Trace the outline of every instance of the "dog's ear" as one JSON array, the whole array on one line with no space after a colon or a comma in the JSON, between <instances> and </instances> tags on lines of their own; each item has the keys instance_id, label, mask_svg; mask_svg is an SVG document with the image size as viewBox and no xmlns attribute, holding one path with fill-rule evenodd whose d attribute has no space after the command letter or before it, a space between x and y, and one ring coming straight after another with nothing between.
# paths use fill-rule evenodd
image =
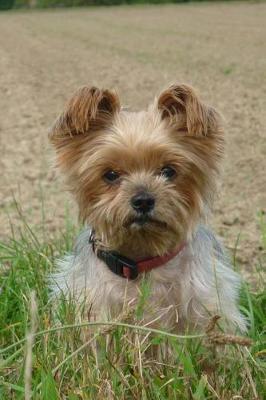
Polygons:
<instances>
[{"instance_id":1,"label":"dog's ear","mask_svg":"<svg viewBox=\"0 0 266 400\"><path fill-rule=\"evenodd\" d=\"M196 136L201 135L208 135L209 125L213 116L213 110L204 105L200 100L194 89L187 85L183 84L174 84L164 91L159 96L157 105L161 113L162 119L167 119L172 124L178 126L179 131L186 131L188 135Z\"/></svg>"},{"instance_id":2,"label":"dog's ear","mask_svg":"<svg viewBox=\"0 0 266 400\"><path fill-rule=\"evenodd\" d=\"M95 87L81 87L72 97L66 106L65 110L56 120L49 133L49 137L51 141L55 146L59 145L60 146L68 141L78 135L85 135L92 131L98 130L108 126L111 122L115 113L120 111L120 104L118 96L115 92L108 90L102 90Z\"/></svg>"}]
</instances>

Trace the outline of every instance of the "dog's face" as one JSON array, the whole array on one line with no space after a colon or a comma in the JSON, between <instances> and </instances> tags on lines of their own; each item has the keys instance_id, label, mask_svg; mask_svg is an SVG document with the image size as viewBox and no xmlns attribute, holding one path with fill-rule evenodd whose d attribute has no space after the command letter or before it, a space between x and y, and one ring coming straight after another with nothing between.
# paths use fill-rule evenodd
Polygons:
<instances>
[{"instance_id":1,"label":"dog's face","mask_svg":"<svg viewBox=\"0 0 266 400\"><path fill-rule=\"evenodd\" d=\"M133 113L121 110L119 99L115 93L94 88L82 88L73 96L62 115L58 118L51 131L50 138L57 150L57 163L66 175L70 188L77 200L81 218L92 226L105 246L127 254L140 255L161 255L177 246L178 242L187 239L210 205L214 193L220 159L223 151L223 136L218 117L214 110L202 104L192 89L185 85L173 85L162 93L146 111Z\"/></svg>"}]
</instances>

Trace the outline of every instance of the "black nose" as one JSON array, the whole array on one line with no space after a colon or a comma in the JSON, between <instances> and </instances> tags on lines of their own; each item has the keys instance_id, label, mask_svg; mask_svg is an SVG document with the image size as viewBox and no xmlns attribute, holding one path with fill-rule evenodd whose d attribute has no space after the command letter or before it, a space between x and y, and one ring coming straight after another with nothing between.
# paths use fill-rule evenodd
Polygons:
<instances>
[{"instance_id":1,"label":"black nose","mask_svg":"<svg viewBox=\"0 0 266 400\"><path fill-rule=\"evenodd\" d=\"M154 197L150 194L146 192L141 192L131 198L131 204L134 210L138 212L139 213L145 214L151 211L154 207L155 201Z\"/></svg>"}]
</instances>

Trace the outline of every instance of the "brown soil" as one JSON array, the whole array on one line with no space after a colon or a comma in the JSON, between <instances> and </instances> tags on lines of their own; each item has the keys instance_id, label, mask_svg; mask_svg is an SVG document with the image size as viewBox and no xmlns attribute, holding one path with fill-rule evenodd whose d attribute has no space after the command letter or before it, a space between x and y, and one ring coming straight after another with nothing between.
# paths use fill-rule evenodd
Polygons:
<instances>
[{"instance_id":1,"label":"brown soil","mask_svg":"<svg viewBox=\"0 0 266 400\"><path fill-rule=\"evenodd\" d=\"M258 211L266 211L266 137L265 133L266 117L266 4L239 3L221 4L200 4L156 6L75 9L47 11L0 13L0 170L0 238L6 238L10 233L8 216L16 227L19 223L13 195L21 205L29 223L38 228L44 219L46 232L56 231L63 226L66 207L70 204L70 215L75 221L76 215L61 182L55 179L51 166L51 152L47 139L48 128L70 94L79 86L89 84L116 88L120 94L124 105L129 105L133 108L142 108L166 85L175 81L189 82L200 90L204 99L218 108L225 115L228 146L220 197L215 206L213 223L216 229L224 238L227 246L233 249L240 233L238 257L248 271L254 266L261 251Z\"/></svg>"}]
</instances>

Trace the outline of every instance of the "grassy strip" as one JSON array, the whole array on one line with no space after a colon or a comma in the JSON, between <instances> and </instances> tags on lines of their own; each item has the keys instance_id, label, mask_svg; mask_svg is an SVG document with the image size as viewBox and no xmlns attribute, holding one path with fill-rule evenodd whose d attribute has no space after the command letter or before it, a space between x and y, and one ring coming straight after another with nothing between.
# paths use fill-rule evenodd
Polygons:
<instances>
[{"instance_id":1,"label":"grassy strip","mask_svg":"<svg viewBox=\"0 0 266 400\"><path fill-rule=\"evenodd\" d=\"M122 321L104 322L77 322L77 315L82 311L71 301L62 301L56 310L50 301L45 278L53 268L55 258L71 249L75 233L69 222L60 239L42 240L25 224L25 228L18 239L12 237L8 243L0 243L0 393L0 399L22 399L26 397L36 399L139 399L228 399L238 396L243 399L263 399L265 372L265 356L266 296L264 288L263 271L263 261L256 268L256 273L259 277L259 287L254 291L246 284L243 288L241 299L242 312L250 319L250 329L248 335L252 342L244 341L218 333L199 335L177 335L141 325L141 310L145 305L142 298L136 312L135 323L128 323L126 319ZM29 329L32 325L30 301L34 290L38 309L36 316L36 331L32 333L30 349L26 345ZM266 249L265 236L265 225L262 219L262 244ZM26 359L31 368L31 374L25 374ZM227 346L221 346L216 343L232 343ZM25 386L25 375L29 381Z\"/></svg>"}]
</instances>

